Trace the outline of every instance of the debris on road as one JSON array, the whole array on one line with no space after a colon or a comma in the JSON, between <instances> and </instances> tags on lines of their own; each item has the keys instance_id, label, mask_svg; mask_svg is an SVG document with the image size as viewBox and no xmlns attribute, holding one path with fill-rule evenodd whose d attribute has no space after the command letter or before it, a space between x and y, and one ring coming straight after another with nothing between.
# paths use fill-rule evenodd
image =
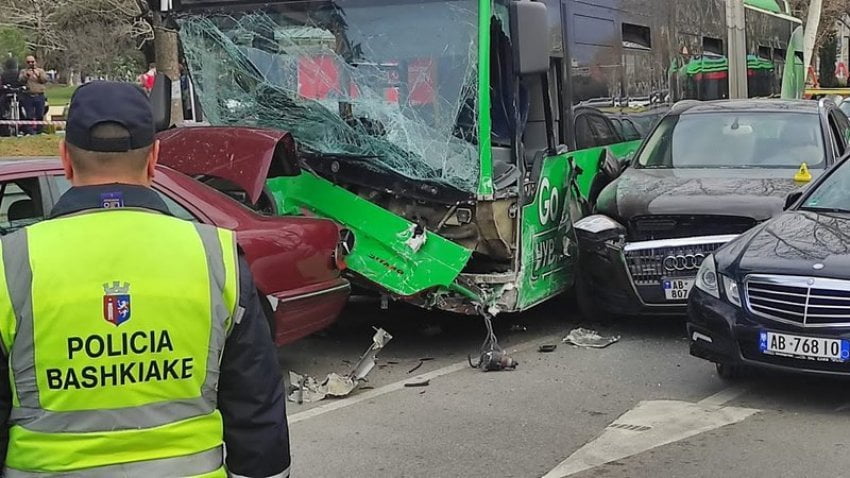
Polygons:
<instances>
[{"instance_id":1,"label":"debris on road","mask_svg":"<svg viewBox=\"0 0 850 478\"><path fill-rule=\"evenodd\" d=\"M375 365L377 354L393 337L383 329L375 328L376 332L373 338L373 343L361 357L349 376L357 380L363 379L371 370Z\"/></svg>"},{"instance_id":2,"label":"debris on road","mask_svg":"<svg viewBox=\"0 0 850 478\"><path fill-rule=\"evenodd\" d=\"M470 364L473 368L479 368L486 372L491 371L514 370L519 364L518 362L510 357L503 350L493 350L482 354L478 363L479 364L473 364L470 356L469 360Z\"/></svg>"},{"instance_id":3,"label":"debris on road","mask_svg":"<svg viewBox=\"0 0 850 478\"><path fill-rule=\"evenodd\" d=\"M527 327L523 325L519 324L515 324L510 327L510 331L513 332L525 332L527 331Z\"/></svg>"},{"instance_id":4,"label":"debris on road","mask_svg":"<svg viewBox=\"0 0 850 478\"><path fill-rule=\"evenodd\" d=\"M480 350L481 354L477 364L473 364L470 354L468 358L469 365L473 368L478 368L485 372L490 371L513 370L520 364L507 355L499 345L492 326L492 319L499 310L494 307L490 307L492 308L479 310L483 318L487 330L487 334Z\"/></svg>"},{"instance_id":5,"label":"debris on road","mask_svg":"<svg viewBox=\"0 0 850 478\"><path fill-rule=\"evenodd\" d=\"M290 378L291 390L288 395L288 399L299 404L316 402L325 398L326 393L321 391L321 385L312 377L300 375L294 372L290 371Z\"/></svg>"},{"instance_id":6,"label":"debris on road","mask_svg":"<svg viewBox=\"0 0 850 478\"><path fill-rule=\"evenodd\" d=\"M581 328L575 328L561 341L581 347L596 348L604 348L620 340L620 336L603 337L593 330Z\"/></svg>"},{"instance_id":7,"label":"debris on road","mask_svg":"<svg viewBox=\"0 0 850 478\"><path fill-rule=\"evenodd\" d=\"M539 346L538 351L539 352L543 353L547 353L552 352L556 350L557 346L556 344L545 344Z\"/></svg>"},{"instance_id":8,"label":"debris on road","mask_svg":"<svg viewBox=\"0 0 850 478\"><path fill-rule=\"evenodd\" d=\"M335 373L331 373L320 383L313 377L300 375L290 370L290 390L288 396L289 400L300 404L314 402L322 400L328 396L337 397L345 397L358 388L361 383L376 364L378 353L393 337L383 329L375 328L376 332L372 339L373 343L362 356L347 375L342 375Z\"/></svg>"},{"instance_id":9,"label":"debris on road","mask_svg":"<svg viewBox=\"0 0 850 478\"><path fill-rule=\"evenodd\" d=\"M424 387L429 385L430 381L429 379L415 380L415 379L411 381L409 381L404 383L404 387Z\"/></svg>"},{"instance_id":10,"label":"debris on road","mask_svg":"<svg viewBox=\"0 0 850 478\"><path fill-rule=\"evenodd\" d=\"M435 359L432 357L424 357L419 359L419 363L408 371L408 374L412 373L420 368L426 361L431 361Z\"/></svg>"}]
</instances>

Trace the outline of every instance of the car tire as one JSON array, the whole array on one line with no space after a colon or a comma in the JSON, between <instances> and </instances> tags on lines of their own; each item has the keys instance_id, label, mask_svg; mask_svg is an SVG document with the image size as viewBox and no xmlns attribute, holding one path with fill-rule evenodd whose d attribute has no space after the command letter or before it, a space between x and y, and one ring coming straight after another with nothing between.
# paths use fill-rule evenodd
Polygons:
<instances>
[{"instance_id":1,"label":"car tire","mask_svg":"<svg viewBox=\"0 0 850 478\"><path fill-rule=\"evenodd\" d=\"M614 314L610 313L599 306L599 302L593 296L592 289L587 282L585 278L580 265L577 265L575 272L575 299L580 314L585 321L600 323L604 324L611 323L614 319Z\"/></svg>"},{"instance_id":2,"label":"car tire","mask_svg":"<svg viewBox=\"0 0 850 478\"><path fill-rule=\"evenodd\" d=\"M743 365L724 363L715 363L715 366L717 374L723 381L735 381L741 379L746 374L746 369Z\"/></svg>"}]
</instances>

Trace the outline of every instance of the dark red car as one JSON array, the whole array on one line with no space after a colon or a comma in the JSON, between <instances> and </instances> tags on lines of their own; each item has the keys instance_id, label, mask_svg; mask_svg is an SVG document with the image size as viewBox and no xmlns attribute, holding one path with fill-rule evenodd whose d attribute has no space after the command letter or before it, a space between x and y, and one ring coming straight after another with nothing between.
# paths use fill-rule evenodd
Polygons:
<instances>
[{"instance_id":1,"label":"dark red car","mask_svg":"<svg viewBox=\"0 0 850 478\"><path fill-rule=\"evenodd\" d=\"M159 166L154 186L174 215L180 218L214 225L236 231L239 244L244 251L264 303L276 343L280 345L289 343L326 327L334 321L347 301L350 290L349 282L339 275L343 266L339 227L331 221L316 218L278 217L263 214L261 206L252 209L226 194L165 166ZM5 234L45 219L54 204L70 184L64 177L59 160L36 160L0 161L0 234Z\"/></svg>"}]
</instances>

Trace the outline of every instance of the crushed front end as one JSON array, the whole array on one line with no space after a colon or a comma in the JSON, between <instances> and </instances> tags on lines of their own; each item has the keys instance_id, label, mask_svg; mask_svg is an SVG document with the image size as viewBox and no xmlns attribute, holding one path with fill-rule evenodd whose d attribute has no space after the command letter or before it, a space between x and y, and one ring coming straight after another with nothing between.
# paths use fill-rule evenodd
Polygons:
<instances>
[{"instance_id":1,"label":"crushed front end","mask_svg":"<svg viewBox=\"0 0 850 478\"><path fill-rule=\"evenodd\" d=\"M714 222L704 221L707 227L687 226L688 221L695 223L700 219L694 216L646 218L642 221L630 221L630 228L605 215L593 215L578 221L575 226L579 242L582 279L604 311L618 315L683 315L687 308L687 299L702 261L720 247L737 236L735 221L740 218L713 218ZM650 223L655 227L671 227L664 239L648 238L641 228L653 227Z\"/></svg>"},{"instance_id":2,"label":"crushed front end","mask_svg":"<svg viewBox=\"0 0 850 478\"><path fill-rule=\"evenodd\" d=\"M302 173L296 176L269 173L266 185L280 215L314 215L331 218L350 230L354 239L346 263L355 280L392 297L418 305L471 314L487 310L517 310L532 303L523 304L515 293L522 278L519 244L522 197L517 166L495 167L489 156L489 130L480 123L479 103L489 96L488 78L479 73L486 49L479 48L479 32L492 29L489 22L479 22L481 4L489 13L490 3L477 0L446 0L421 3L358 1L334 2L274 2L221 9L203 2L196 12L190 8L177 16L182 44L206 119L213 125L262 127L289 132L297 140ZM546 259L550 264L566 256L569 242L560 237L570 231L558 226ZM482 177L492 190L482 195ZM505 7L498 10L507 26Z\"/></svg>"}]
</instances>

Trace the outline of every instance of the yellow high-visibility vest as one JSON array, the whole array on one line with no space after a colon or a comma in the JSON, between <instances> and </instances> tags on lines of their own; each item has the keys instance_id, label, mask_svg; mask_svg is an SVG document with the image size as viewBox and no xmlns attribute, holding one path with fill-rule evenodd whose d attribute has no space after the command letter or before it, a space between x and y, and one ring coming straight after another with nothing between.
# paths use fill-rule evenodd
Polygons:
<instances>
[{"instance_id":1,"label":"yellow high-visibility vest","mask_svg":"<svg viewBox=\"0 0 850 478\"><path fill-rule=\"evenodd\" d=\"M222 419L217 407L219 366L227 335L238 311L238 263L234 233L144 210L102 209L46 221L5 236L0 243L0 344L8 358L13 398L5 476L12 478L57 473L90 477L137 476L224 476Z\"/></svg>"}]
</instances>

